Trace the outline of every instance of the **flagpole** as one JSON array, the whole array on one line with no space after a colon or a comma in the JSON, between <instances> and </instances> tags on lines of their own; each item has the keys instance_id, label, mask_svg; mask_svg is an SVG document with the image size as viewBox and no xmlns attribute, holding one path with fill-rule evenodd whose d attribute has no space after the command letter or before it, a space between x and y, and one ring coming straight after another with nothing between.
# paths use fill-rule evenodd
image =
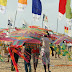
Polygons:
<instances>
[{"instance_id":1,"label":"flagpole","mask_svg":"<svg viewBox=\"0 0 72 72\"><path fill-rule=\"evenodd\" d=\"M17 14L17 9L16 11L14 23L14 29L15 27L16 18Z\"/></svg>"},{"instance_id":2,"label":"flagpole","mask_svg":"<svg viewBox=\"0 0 72 72\"><path fill-rule=\"evenodd\" d=\"M43 27L43 18L42 20L42 29Z\"/></svg>"},{"instance_id":3,"label":"flagpole","mask_svg":"<svg viewBox=\"0 0 72 72\"><path fill-rule=\"evenodd\" d=\"M43 27L43 17L42 19L42 29Z\"/></svg>"},{"instance_id":4,"label":"flagpole","mask_svg":"<svg viewBox=\"0 0 72 72\"><path fill-rule=\"evenodd\" d=\"M65 33L65 25L64 27L64 35Z\"/></svg>"},{"instance_id":5,"label":"flagpole","mask_svg":"<svg viewBox=\"0 0 72 72\"><path fill-rule=\"evenodd\" d=\"M57 28L56 32L58 33L58 17L57 20Z\"/></svg>"}]
</instances>

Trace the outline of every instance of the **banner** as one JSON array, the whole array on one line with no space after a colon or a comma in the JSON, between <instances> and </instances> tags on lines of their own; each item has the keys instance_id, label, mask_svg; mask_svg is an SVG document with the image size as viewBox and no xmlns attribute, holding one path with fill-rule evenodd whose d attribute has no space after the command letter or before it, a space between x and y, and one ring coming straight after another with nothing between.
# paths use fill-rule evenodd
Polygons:
<instances>
[{"instance_id":1,"label":"banner","mask_svg":"<svg viewBox=\"0 0 72 72\"><path fill-rule=\"evenodd\" d=\"M65 33L68 33L69 28L65 26L64 25Z\"/></svg>"},{"instance_id":2,"label":"banner","mask_svg":"<svg viewBox=\"0 0 72 72\"><path fill-rule=\"evenodd\" d=\"M67 0L59 0L59 17L58 17L60 21L62 17L65 13L66 11L66 4Z\"/></svg>"},{"instance_id":3,"label":"banner","mask_svg":"<svg viewBox=\"0 0 72 72\"><path fill-rule=\"evenodd\" d=\"M7 26L10 30L12 27L12 19L10 18L8 20L8 24Z\"/></svg>"},{"instance_id":4,"label":"banner","mask_svg":"<svg viewBox=\"0 0 72 72\"><path fill-rule=\"evenodd\" d=\"M32 8L33 20L39 21L38 20L40 19L42 11L42 5L40 0L32 0Z\"/></svg>"},{"instance_id":5,"label":"banner","mask_svg":"<svg viewBox=\"0 0 72 72\"><path fill-rule=\"evenodd\" d=\"M4 14L6 11L7 0L0 0L0 12Z\"/></svg>"},{"instance_id":6,"label":"banner","mask_svg":"<svg viewBox=\"0 0 72 72\"><path fill-rule=\"evenodd\" d=\"M26 9L27 4L27 0L18 0L18 11L24 11L25 7Z\"/></svg>"},{"instance_id":7,"label":"banner","mask_svg":"<svg viewBox=\"0 0 72 72\"><path fill-rule=\"evenodd\" d=\"M48 19L46 15L44 13L43 15L43 21L48 22Z\"/></svg>"}]
</instances>

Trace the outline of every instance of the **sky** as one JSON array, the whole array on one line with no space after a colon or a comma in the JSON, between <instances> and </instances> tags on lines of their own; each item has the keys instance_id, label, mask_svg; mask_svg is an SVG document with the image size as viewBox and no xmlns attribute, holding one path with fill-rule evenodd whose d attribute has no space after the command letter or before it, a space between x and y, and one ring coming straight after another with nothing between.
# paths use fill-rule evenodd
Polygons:
<instances>
[{"instance_id":1,"label":"sky","mask_svg":"<svg viewBox=\"0 0 72 72\"><path fill-rule=\"evenodd\" d=\"M56 31L57 27L57 24L58 12L59 0L41 0L42 4L42 14L40 20L36 22L37 21L33 21L32 16L32 0L27 0L27 4L28 2L27 6L23 12L21 12L17 11L17 13L15 25L17 27L22 27L23 20L24 20L30 25L36 25L42 27L42 23L43 15L44 13L48 18L48 23L45 23L48 25L49 29L54 30L52 31ZM7 10L5 14L0 13L0 28L6 28L8 23L8 18L11 17L13 21L13 25L14 25L15 15L17 8L18 4L18 0L8 0L7 3ZM65 15L63 16L61 21L58 20L58 33L64 33L64 26L66 23Z\"/></svg>"}]
</instances>

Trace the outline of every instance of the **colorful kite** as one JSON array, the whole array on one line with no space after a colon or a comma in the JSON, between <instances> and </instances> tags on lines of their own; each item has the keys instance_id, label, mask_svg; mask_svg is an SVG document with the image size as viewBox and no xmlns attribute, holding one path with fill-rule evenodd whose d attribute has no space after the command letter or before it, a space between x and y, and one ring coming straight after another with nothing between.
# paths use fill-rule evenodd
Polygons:
<instances>
[{"instance_id":1,"label":"colorful kite","mask_svg":"<svg viewBox=\"0 0 72 72\"><path fill-rule=\"evenodd\" d=\"M42 10L42 5L40 0L32 0L32 9L33 19L37 21L38 21L41 16Z\"/></svg>"},{"instance_id":2,"label":"colorful kite","mask_svg":"<svg viewBox=\"0 0 72 72\"><path fill-rule=\"evenodd\" d=\"M27 0L18 0L18 11L24 11L24 9L25 9L27 4Z\"/></svg>"}]
</instances>

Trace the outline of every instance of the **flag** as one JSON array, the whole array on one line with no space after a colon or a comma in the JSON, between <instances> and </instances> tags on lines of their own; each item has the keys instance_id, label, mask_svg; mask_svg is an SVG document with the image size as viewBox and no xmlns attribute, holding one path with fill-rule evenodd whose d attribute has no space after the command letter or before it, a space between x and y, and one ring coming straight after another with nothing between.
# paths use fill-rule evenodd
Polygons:
<instances>
[{"instance_id":1,"label":"flag","mask_svg":"<svg viewBox=\"0 0 72 72\"><path fill-rule=\"evenodd\" d=\"M6 11L7 0L0 0L0 12L4 14Z\"/></svg>"},{"instance_id":2,"label":"flag","mask_svg":"<svg viewBox=\"0 0 72 72\"><path fill-rule=\"evenodd\" d=\"M1 0L0 1L0 13L1 11Z\"/></svg>"},{"instance_id":3,"label":"flag","mask_svg":"<svg viewBox=\"0 0 72 72\"><path fill-rule=\"evenodd\" d=\"M68 26L67 29L66 33L68 33Z\"/></svg>"},{"instance_id":4,"label":"flag","mask_svg":"<svg viewBox=\"0 0 72 72\"><path fill-rule=\"evenodd\" d=\"M71 9L71 0L67 0L66 7L66 12L67 24L71 25L72 14Z\"/></svg>"},{"instance_id":5,"label":"flag","mask_svg":"<svg viewBox=\"0 0 72 72\"><path fill-rule=\"evenodd\" d=\"M48 19L46 15L44 13L43 15L43 21L48 22Z\"/></svg>"},{"instance_id":6,"label":"flag","mask_svg":"<svg viewBox=\"0 0 72 72\"><path fill-rule=\"evenodd\" d=\"M45 25L45 29L48 29L47 25L46 27Z\"/></svg>"},{"instance_id":7,"label":"flag","mask_svg":"<svg viewBox=\"0 0 72 72\"><path fill-rule=\"evenodd\" d=\"M26 9L27 4L27 0L18 0L18 11L24 11L25 7Z\"/></svg>"},{"instance_id":8,"label":"flag","mask_svg":"<svg viewBox=\"0 0 72 72\"><path fill-rule=\"evenodd\" d=\"M64 26L65 32L66 34L66 26Z\"/></svg>"},{"instance_id":9,"label":"flag","mask_svg":"<svg viewBox=\"0 0 72 72\"><path fill-rule=\"evenodd\" d=\"M65 33L68 33L69 28L65 26L64 29L65 27Z\"/></svg>"},{"instance_id":10,"label":"flag","mask_svg":"<svg viewBox=\"0 0 72 72\"><path fill-rule=\"evenodd\" d=\"M67 0L59 0L59 17L58 17L60 21L62 17L65 13L66 11L66 6Z\"/></svg>"},{"instance_id":11,"label":"flag","mask_svg":"<svg viewBox=\"0 0 72 72\"><path fill-rule=\"evenodd\" d=\"M26 24L23 24L22 28L26 28Z\"/></svg>"},{"instance_id":12,"label":"flag","mask_svg":"<svg viewBox=\"0 0 72 72\"><path fill-rule=\"evenodd\" d=\"M12 28L12 21L10 17L8 20L8 25L7 26L8 28Z\"/></svg>"},{"instance_id":13,"label":"flag","mask_svg":"<svg viewBox=\"0 0 72 72\"><path fill-rule=\"evenodd\" d=\"M48 29L47 23L46 25L44 22L45 29Z\"/></svg>"},{"instance_id":14,"label":"flag","mask_svg":"<svg viewBox=\"0 0 72 72\"><path fill-rule=\"evenodd\" d=\"M22 27L22 28L26 28L27 26L27 24L25 20L23 20Z\"/></svg>"},{"instance_id":15,"label":"flag","mask_svg":"<svg viewBox=\"0 0 72 72\"><path fill-rule=\"evenodd\" d=\"M42 5L40 0L32 0L32 10L33 20L39 21L38 20L40 19L42 11Z\"/></svg>"},{"instance_id":16,"label":"flag","mask_svg":"<svg viewBox=\"0 0 72 72\"><path fill-rule=\"evenodd\" d=\"M72 17L71 13L72 15L71 10L70 4L71 6L71 0L67 0L66 7L66 18L71 19Z\"/></svg>"}]
</instances>

